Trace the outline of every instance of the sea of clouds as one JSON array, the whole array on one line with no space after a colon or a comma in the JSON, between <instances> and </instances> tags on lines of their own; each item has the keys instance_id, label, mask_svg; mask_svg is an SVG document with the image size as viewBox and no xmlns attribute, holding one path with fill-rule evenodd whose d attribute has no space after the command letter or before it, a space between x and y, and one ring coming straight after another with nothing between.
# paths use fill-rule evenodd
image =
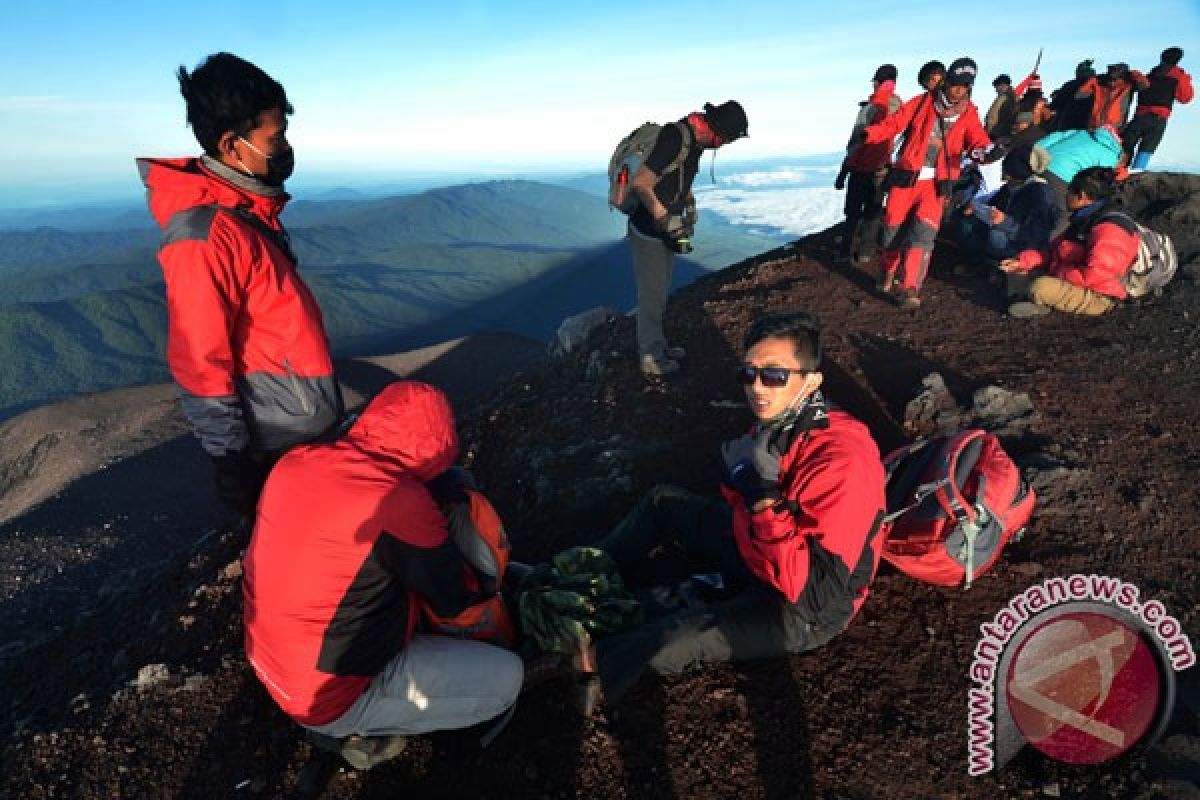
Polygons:
<instances>
[{"instance_id":1,"label":"sea of clouds","mask_svg":"<svg viewBox=\"0 0 1200 800\"><path fill-rule=\"evenodd\" d=\"M843 215L844 193L831 187L838 168L836 164L812 166L783 165L776 167L733 172L719 176L715 186L703 178L698 178L695 183L698 207L717 213L733 224L746 227L755 231L799 237L825 229L839 221Z\"/></svg>"}]
</instances>

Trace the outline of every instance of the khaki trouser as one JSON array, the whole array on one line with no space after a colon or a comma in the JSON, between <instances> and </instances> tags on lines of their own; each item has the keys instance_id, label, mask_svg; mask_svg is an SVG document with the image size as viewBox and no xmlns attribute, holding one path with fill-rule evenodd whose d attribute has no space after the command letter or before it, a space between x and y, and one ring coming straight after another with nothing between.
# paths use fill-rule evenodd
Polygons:
<instances>
[{"instance_id":1,"label":"khaki trouser","mask_svg":"<svg viewBox=\"0 0 1200 800\"><path fill-rule=\"evenodd\" d=\"M1034 279L1029 290L1030 300L1036 304L1049 307L1063 312L1095 316L1110 312L1117 304L1112 298L1089 289L1079 287L1058 278L1043 275Z\"/></svg>"},{"instance_id":2,"label":"khaki trouser","mask_svg":"<svg viewBox=\"0 0 1200 800\"><path fill-rule=\"evenodd\" d=\"M631 247L638 302L636 320L637 342L640 355L650 354L658 358L663 358L666 344L662 321L670 286L673 267L674 252L661 239L645 236L629 224L628 235Z\"/></svg>"}]
</instances>

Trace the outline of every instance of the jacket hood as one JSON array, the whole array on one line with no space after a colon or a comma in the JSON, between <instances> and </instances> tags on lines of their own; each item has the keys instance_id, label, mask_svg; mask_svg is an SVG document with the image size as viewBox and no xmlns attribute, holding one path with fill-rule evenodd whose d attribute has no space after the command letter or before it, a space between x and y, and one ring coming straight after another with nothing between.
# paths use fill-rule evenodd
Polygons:
<instances>
[{"instance_id":1,"label":"jacket hood","mask_svg":"<svg viewBox=\"0 0 1200 800\"><path fill-rule=\"evenodd\" d=\"M279 215L290 197L285 192L238 173L213 159L187 157L162 159L142 158L136 159L141 179L147 190L147 202L152 215L160 227L165 227L172 216L181 211L204 205L215 205L246 208L268 221Z\"/></svg>"},{"instance_id":2,"label":"jacket hood","mask_svg":"<svg viewBox=\"0 0 1200 800\"><path fill-rule=\"evenodd\" d=\"M401 381L389 385L373 399L344 438L364 450L382 455L398 463L423 482L434 478L454 463L458 453L458 441L451 407L445 395L434 386L414 381Z\"/></svg>"}]
</instances>

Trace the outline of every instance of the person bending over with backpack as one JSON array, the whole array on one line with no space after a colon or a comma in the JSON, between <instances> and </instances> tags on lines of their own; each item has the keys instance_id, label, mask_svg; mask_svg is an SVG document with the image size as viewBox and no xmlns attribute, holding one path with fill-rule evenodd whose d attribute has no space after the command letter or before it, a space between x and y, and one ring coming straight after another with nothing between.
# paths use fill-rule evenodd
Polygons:
<instances>
[{"instance_id":1,"label":"person bending over with backpack","mask_svg":"<svg viewBox=\"0 0 1200 800\"><path fill-rule=\"evenodd\" d=\"M742 106L732 99L718 106L705 104L703 113L695 112L674 123L663 126L653 147L631 180L630 188L639 200L638 208L631 214L628 227L638 299L636 326L641 371L648 377L657 377L676 372L685 353L682 347L668 345L663 331L662 320L670 285L675 253L690 253L692 232L697 219L692 186L703 150L718 148L747 135L748 120Z\"/></svg>"},{"instance_id":2,"label":"person bending over with backpack","mask_svg":"<svg viewBox=\"0 0 1200 800\"><path fill-rule=\"evenodd\" d=\"M293 168L293 152L286 135L292 107L282 86L253 64L228 53L216 53L189 74L183 66L177 72L189 123L205 154L198 158L137 159L151 214L164 231L158 255L165 280L168 323L166 356L185 414L214 466L217 492L223 503L251 518L270 465L290 447L336 430L344 411L318 303L297 270L298 263L279 216L290 198L283 187Z\"/></svg>"},{"instance_id":3,"label":"person bending over with backpack","mask_svg":"<svg viewBox=\"0 0 1200 800\"><path fill-rule=\"evenodd\" d=\"M831 409L820 391L820 326L810 313L793 313L762 317L747 331L743 361L736 372L755 420L747 434L721 445L724 472L722 498L699 495L667 484L654 487L614 530L595 545L610 555L629 584L640 575L650 575L649 584L682 565L688 571L719 574L728 596L653 618L633 630L604 637L574 659L574 669L584 674L573 698L580 713L591 714L600 698L614 704L648 668L658 674L675 674L695 664L776 657L816 649L845 630L865 600L880 557L879 533L884 507L884 475L878 448L864 425L843 411ZM650 554L666 551L666 561Z\"/></svg>"},{"instance_id":4,"label":"person bending over with backpack","mask_svg":"<svg viewBox=\"0 0 1200 800\"><path fill-rule=\"evenodd\" d=\"M964 155L973 150L983 150L992 144L981 124L978 113L969 96L977 71L975 61L961 57L951 64L942 83L934 90L909 100L894 114L864 130L866 144L889 142L897 135L904 134L898 156L889 174L882 243L880 290L891 293L898 282L899 292L894 299L904 308L920 307L919 293L926 277L937 234L943 218L946 202L959 176Z\"/></svg>"},{"instance_id":5,"label":"person bending over with backpack","mask_svg":"<svg viewBox=\"0 0 1200 800\"><path fill-rule=\"evenodd\" d=\"M1108 201L1114 189L1115 174L1112 168L1092 167L1081 171L1072 178L1067 191L1067 205L1070 215L1067 229L1051 242L1048 249L1030 249L1000 263L1000 270L1011 273L1027 274L1033 278L1028 290L1029 300L1012 304L1009 314L1018 318L1040 316L1054 310L1087 315L1100 315L1110 311L1128 296L1124 281L1138 255L1140 238L1135 223L1127 216L1109 209Z\"/></svg>"},{"instance_id":6,"label":"person bending over with backpack","mask_svg":"<svg viewBox=\"0 0 1200 800\"><path fill-rule=\"evenodd\" d=\"M458 470L449 470L457 454L458 441L450 405L440 390L419 382L396 382L379 392L344 436L334 442L296 446L278 462L265 485L252 538L244 558L245 648L254 672L281 709L309 731L315 745L339 753L355 768L367 769L401 751L405 736L471 726L502 714L513 705L523 682L523 664L516 654L486 643L417 632L417 620L422 606L441 619L450 617L498 592L497 577L473 568L455 545L464 516L455 504L467 502Z\"/></svg>"}]
</instances>

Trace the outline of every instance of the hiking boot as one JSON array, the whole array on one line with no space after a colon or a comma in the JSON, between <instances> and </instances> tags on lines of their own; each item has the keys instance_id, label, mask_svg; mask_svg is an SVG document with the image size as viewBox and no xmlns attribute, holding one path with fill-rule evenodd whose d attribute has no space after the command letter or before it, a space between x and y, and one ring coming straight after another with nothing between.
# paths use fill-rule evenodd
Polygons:
<instances>
[{"instance_id":1,"label":"hiking boot","mask_svg":"<svg viewBox=\"0 0 1200 800\"><path fill-rule=\"evenodd\" d=\"M1014 303L1008 307L1008 315L1017 319L1025 319L1043 316L1052 312L1049 307L1026 301Z\"/></svg>"},{"instance_id":2,"label":"hiking boot","mask_svg":"<svg viewBox=\"0 0 1200 800\"><path fill-rule=\"evenodd\" d=\"M905 289L896 295L896 303L903 309L913 310L920 307L922 302L917 289Z\"/></svg>"},{"instance_id":3,"label":"hiking boot","mask_svg":"<svg viewBox=\"0 0 1200 800\"><path fill-rule=\"evenodd\" d=\"M307 735L311 743L319 749L338 754L355 770L366 771L400 755L406 748L407 738L399 735L385 736L363 736L353 735L343 738L338 738L318 733L310 730Z\"/></svg>"},{"instance_id":4,"label":"hiking boot","mask_svg":"<svg viewBox=\"0 0 1200 800\"><path fill-rule=\"evenodd\" d=\"M596 667L595 646L589 643L582 645L572 654L552 653L543 653L530 658L525 664L524 678L521 693L561 678L584 679L595 675Z\"/></svg>"},{"instance_id":5,"label":"hiking boot","mask_svg":"<svg viewBox=\"0 0 1200 800\"><path fill-rule=\"evenodd\" d=\"M648 378L656 378L668 375L678 371L680 367L678 362L666 357L657 357L652 354L646 354L641 356L640 365L641 372Z\"/></svg>"},{"instance_id":6,"label":"hiking boot","mask_svg":"<svg viewBox=\"0 0 1200 800\"><path fill-rule=\"evenodd\" d=\"M667 359L676 360L683 359L686 355L686 350L681 346L668 346L664 348L664 355Z\"/></svg>"},{"instance_id":7,"label":"hiking boot","mask_svg":"<svg viewBox=\"0 0 1200 800\"><path fill-rule=\"evenodd\" d=\"M886 294L891 292L896 282L895 272L882 274L876 284L876 288L881 292Z\"/></svg>"},{"instance_id":8,"label":"hiking boot","mask_svg":"<svg viewBox=\"0 0 1200 800\"><path fill-rule=\"evenodd\" d=\"M603 691L601 681L597 675L592 674L581 677L572 687L570 695L570 705L584 719L590 718L595 714L603 700Z\"/></svg>"}]
</instances>

